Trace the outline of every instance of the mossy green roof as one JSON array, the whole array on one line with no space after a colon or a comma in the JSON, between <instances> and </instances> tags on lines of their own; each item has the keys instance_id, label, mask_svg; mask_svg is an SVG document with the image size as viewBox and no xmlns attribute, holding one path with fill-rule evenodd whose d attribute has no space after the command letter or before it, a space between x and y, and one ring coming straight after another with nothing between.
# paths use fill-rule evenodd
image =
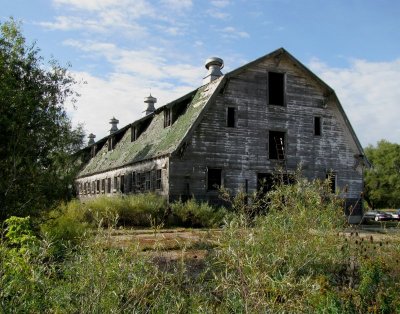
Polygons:
<instances>
[{"instance_id":1,"label":"mossy green roof","mask_svg":"<svg viewBox=\"0 0 400 314\"><path fill-rule=\"evenodd\" d=\"M157 109L155 113L150 117L151 121L146 130L140 135L136 141L131 142L131 128L127 126L122 137L112 151L108 151L107 143L100 149L94 157L90 159L80 172L78 177L82 177L109 170L121 167L141 161L171 154L176 151L189 134L201 117L202 113L216 91L222 80L221 78L199 88L191 93L193 97L184 113L178 117L176 121L169 127L164 128L164 111L165 107L173 106L174 102ZM131 127L137 123L135 122L130 125ZM138 120L143 122L143 119Z\"/></svg>"}]
</instances>

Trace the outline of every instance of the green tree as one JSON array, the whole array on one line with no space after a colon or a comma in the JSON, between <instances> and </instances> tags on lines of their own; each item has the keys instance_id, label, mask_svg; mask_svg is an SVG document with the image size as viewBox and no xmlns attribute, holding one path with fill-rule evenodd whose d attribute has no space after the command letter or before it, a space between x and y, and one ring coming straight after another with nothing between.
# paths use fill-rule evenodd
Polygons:
<instances>
[{"instance_id":1,"label":"green tree","mask_svg":"<svg viewBox=\"0 0 400 314\"><path fill-rule=\"evenodd\" d=\"M0 221L12 215L36 215L40 209L46 209L53 205L55 201L68 198L71 184L76 169L73 152L77 151L82 145L84 135L81 127L73 129L66 113L64 105L67 99L74 100L77 95L71 88L76 82L66 69L53 60L46 63L40 55L35 43L28 45L22 35L20 25L12 19L0 24Z\"/></svg>"},{"instance_id":2,"label":"green tree","mask_svg":"<svg viewBox=\"0 0 400 314\"><path fill-rule=\"evenodd\" d=\"M371 169L367 169L365 175L365 197L367 201L372 208L393 208L400 207L400 145L395 143L391 143L385 140L382 140L378 142L376 147L372 146L368 146L365 150L366 155L372 165Z\"/></svg>"}]
</instances>

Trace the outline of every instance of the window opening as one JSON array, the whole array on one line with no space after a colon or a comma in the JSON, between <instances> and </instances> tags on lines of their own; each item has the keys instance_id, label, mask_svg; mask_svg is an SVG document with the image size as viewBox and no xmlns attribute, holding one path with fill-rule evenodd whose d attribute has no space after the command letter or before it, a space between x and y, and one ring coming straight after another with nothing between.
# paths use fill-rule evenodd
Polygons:
<instances>
[{"instance_id":1,"label":"window opening","mask_svg":"<svg viewBox=\"0 0 400 314\"><path fill-rule=\"evenodd\" d=\"M165 108L164 113L164 128L170 126L171 124L171 109L169 108Z\"/></svg>"},{"instance_id":2,"label":"window opening","mask_svg":"<svg viewBox=\"0 0 400 314\"><path fill-rule=\"evenodd\" d=\"M102 179L101 184L101 192L104 193L105 191L105 179Z\"/></svg>"},{"instance_id":3,"label":"window opening","mask_svg":"<svg viewBox=\"0 0 400 314\"><path fill-rule=\"evenodd\" d=\"M207 186L209 191L218 190L218 189L221 185L222 180L221 179L222 170L221 169L209 168L208 171L208 181Z\"/></svg>"},{"instance_id":4,"label":"window opening","mask_svg":"<svg viewBox=\"0 0 400 314\"><path fill-rule=\"evenodd\" d=\"M101 192L100 191L100 180L97 180L96 183L97 183L96 188L97 193Z\"/></svg>"},{"instance_id":5,"label":"window opening","mask_svg":"<svg viewBox=\"0 0 400 314\"><path fill-rule=\"evenodd\" d=\"M156 188L157 190L161 190L162 188L162 173L161 169L157 169L159 170L156 170Z\"/></svg>"},{"instance_id":6,"label":"window opening","mask_svg":"<svg viewBox=\"0 0 400 314\"><path fill-rule=\"evenodd\" d=\"M118 178L116 177L114 177L114 186L113 184L114 191L117 191L118 189Z\"/></svg>"},{"instance_id":7,"label":"window opening","mask_svg":"<svg viewBox=\"0 0 400 314\"><path fill-rule=\"evenodd\" d=\"M285 158L285 132L273 131L269 131L269 159L273 159L284 160Z\"/></svg>"},{"instance_id":8,"label":"window opening","mask_svg":"<svg viewBox=\"0 0 400 314\"><path fill-rule=\"evenodd\" d=\"M111 193L111 178L108 178L107 181L107 193Z\"/></svg>"},{"instance_id":9,"label":"window opening","mask_svg":"<svg viewBox=\"0 0 400 314\"><path fill-rule=\"evenodd\" d=\"M268 74L268 104L273 105L284 106L284 74L282 73L270 72Z\"/></svg>"},{"instance_id":10,"label":"window opening","mask_svg":"<svg viewBox=\"0 0 400 314\"><path fill-rule=\"evenodd\" d=\"M120 180L120 192L123 193L125 192L125 179L124 175L121 175Z\"/></svg>"},{"instance_id":11,"label":"window opening","mask_svg":"<svg viewBox=\"0 0 400 314\"><path fill-rule=\"evenodd\" d=\"M316 136L320 136L321 134L321 118L319 117L314 117L314 135Z\"/></svg>"},{"instance_id":12,"label":"window opening","mask_svg":"<svg viewBox=\"0 0 400 314\"><path fill-rule=\"evenodd\" d=\"M234 128L235 126L235 115L236 111L234 107L228 107L227 110L227 127L231 127Z\"/></svg>"}]
</instances>

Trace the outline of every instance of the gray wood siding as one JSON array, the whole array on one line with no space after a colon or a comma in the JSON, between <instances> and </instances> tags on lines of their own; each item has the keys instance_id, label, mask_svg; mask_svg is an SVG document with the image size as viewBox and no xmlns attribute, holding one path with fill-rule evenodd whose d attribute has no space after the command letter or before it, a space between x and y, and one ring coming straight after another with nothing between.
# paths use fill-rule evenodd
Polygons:
<instances>
[{"instance_id":1,"label":"gray wood siding","mask_svg":"<svg viewBox=\"0 0 400 314\"><path fill-rule=\"evenodd\" d=\"M349 192L343 196L357 199L362 189L362 177L360 169L354 169L354 155L358 153L357 147L334 100L324 97L327 93L319 83L284 57L278 64L272 59L257 64L229 79L223 93L218 96L215 102L207 111L188 145L183 157L172 157L170 161L170 196L175 197L189 193L201 199L207 199L215 196L215 192L207 192L207 168L222 168L223 184L228 188L236 191L245 185L246 180L248 180L249 191L255 191L257 184L257 173L272 173L279 163L268 158L268 131L286 131L286 158L288 170L294 172L300 163L305 176L309 178L324 178L329 169L337 173L337 186L343 189L347 184ZM285 73L285 106L267 105L268 93L268 71L275 71ZM226 127L226 107L236 107L236 128ZM314 136L314 116L321 117L322 136Z\"/></svg>"}]
</instances>

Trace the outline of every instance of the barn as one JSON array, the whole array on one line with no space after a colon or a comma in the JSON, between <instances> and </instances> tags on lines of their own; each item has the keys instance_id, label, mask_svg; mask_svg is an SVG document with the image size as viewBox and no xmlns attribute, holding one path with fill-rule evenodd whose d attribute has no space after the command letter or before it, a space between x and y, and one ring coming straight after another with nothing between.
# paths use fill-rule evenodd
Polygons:
<instances>
[{"instance_id":1,"label":"barn","mask_svg":"<svg viewBox=\"0 0 400 314\"><path fill-rule=\"evenodd\" d=\"M334 91L287 51L281 48L226 74L222 74L223 60L219 58L211 58L206 61L207 74L203 81L203 85L189 93L165 105L155 108L156 98L151 95L145 98L146 107L145 116L119 129L117 119L112 118L110 134L96 142L92 133L89 144L82 152L85 156L81 171L76 178L77 192L80 199L92 198L101 195L115 195L148 192L152 191L161 194L170 200L192 198L213 203L218 201L218 185L233 191L245 190L250 193L259 189L262 181L268 183L263 187L268 189L278 168L286 174L294 173L300 165L304 177L311 179L330 177L332 189L345 199L347 214L353 214L353 221L357 221L361 214L360 199L363 188L363 168L368 164L361 145Z\"/></svg>"}]
</instances>

